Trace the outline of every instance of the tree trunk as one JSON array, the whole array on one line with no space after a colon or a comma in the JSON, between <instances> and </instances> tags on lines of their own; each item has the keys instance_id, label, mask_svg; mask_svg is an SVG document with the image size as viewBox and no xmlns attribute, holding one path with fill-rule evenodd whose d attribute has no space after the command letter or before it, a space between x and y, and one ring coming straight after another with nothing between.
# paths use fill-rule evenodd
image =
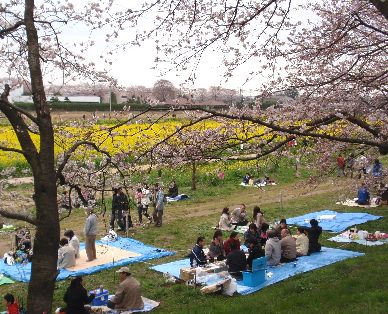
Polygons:
<instances>
[{"instance_id":1,"label":"tree trunk","mask_svg":"<svg viewBox=\"0 0 388 314\"><path fill-rule=\"evenodd\" d=\"M28 289L27 308L27 314L33 314L52 313L52 303L57 271L57 254L60 232L59 217L57 203L56 173L54 159L54 132L49 109L46 99L40 62L40 50L38 33L34 21L34 7L35 5L33 0L25 0L25 9L24 16L27 38L28 62L30 74L32 94L36 113L36 123L39 127L40 141L39 153L35 148L24 144L25 150L32 151L30 154L34 156L29 162L34 176L34 199L36 207L36 232L34 241L33 254L31 277Z\"/></svg>"},{"instance_id":2,"label":"tree trunk","mask_svg":"<svg viewBox=\"0 0 388 314\"><path fill-rule=\"evenodd\" d=\"M194 160L192 163L192 184L191 188L192 190L196 190L196 173L197 169L196 168L196 163Z\"/></svg>"}]
</instances>

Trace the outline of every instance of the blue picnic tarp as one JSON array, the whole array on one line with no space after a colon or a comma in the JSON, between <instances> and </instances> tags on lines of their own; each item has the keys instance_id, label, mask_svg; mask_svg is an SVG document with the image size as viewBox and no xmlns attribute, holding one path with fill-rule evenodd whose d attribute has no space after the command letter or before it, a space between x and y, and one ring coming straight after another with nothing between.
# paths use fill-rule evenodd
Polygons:
<instances>
[{"instance_id":1,"label":"blue picnic tarp","mask_svg":"<svg viewBox=\"0 0 388 314\"><path fill-rule=\"evenodd\" d=\"M264 284L254 287L243 286L242 281L237 281L237 292L244 295L253 293L262 289L268 286L284 280L293 276L329 265L349 258L352 258L364 255L363 253L345 250L323 247L321 252L313 254L309 256L299 257L296 263L296 268L293 263L282 264L275 267L267 267L267 278ZM153 270L171 275L172 276L179 278L181 268L190 267L189 259L185 259L169 263L151 267Z\"/></svg>"},{"instance_id":2,"label":"blue picnic tarp","mask_svg":"<svg viewBox=\"0 0 388 314\"><path fill-rule=\"evenodd\" d=\"M313 219L317 219L322 229L326 231L337 232L337 233L343 231L352 226L358 225L370 221L376 220L382 218L382 216L378 216L365 213L342 213L334 211L328 210L323 211L315 212L287 219L287 224L291 225L295 225L305 227L310 226L309 220ZM321 216L329 216L331 215L335 215L335 219L320 219Z\"/></svg>"},{"instance_id":3,"label":"blue picnic tarp","mask_svg":"<svg viewBox=\"0 0 388 314\"><path fill-rule=\"evenodd\" d=\"M141 254L140 256L119 260L115 262L111 262L77 271L69 271L64 269L60 271L57 280L63 280L70 277L89 275L98 272L111 268L145 261L158 258L174 255L176 253L159 248L147 245L139 241L129 238L118 237L117 241L111 242L105 242L97 241L96 244L102 244ZM10 266L1 261L0 262L0 273L2 273L16 281L29 282L31 274L31 263L24 264L17 264ZM84 249L84 244L81 242L80 249Z\"/></svg>"}]
</instances>

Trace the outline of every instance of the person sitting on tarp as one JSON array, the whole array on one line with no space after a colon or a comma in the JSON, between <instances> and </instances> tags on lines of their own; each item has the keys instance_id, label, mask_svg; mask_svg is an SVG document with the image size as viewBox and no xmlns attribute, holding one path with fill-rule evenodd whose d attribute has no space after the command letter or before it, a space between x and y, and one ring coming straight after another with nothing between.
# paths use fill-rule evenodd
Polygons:
<instances>
[{"instance_id":1,"label":"person sitting on tarp","mask_svg":"<svg viewBox=\"0 0 388 314\"><path fill-rule=\"evenodd\" d=\"M318 225L318 221L315 219L311 219L310 222L311 227L307 227L303 228L307 231L309 242L309 249L308 254L310 254L316 252L320 252L321 248L321 244L319 242L319 238L322 232L322 228Z\"/></svg>"},{"instance_id":2,"label":"person sitting on tarp","mask_svg":"<svg viewBox=\"0 0 388 314\"><path fill-rule=\"evenodd\" d=\"M242 250L241 251L235 242L232 242L230 245L231 251L228 255L226 260L226 264L228 267L228 272L234 277L241 278L242 276L242 271L245 271L247 266L247 262L245 254Z\"/></svg>"},{"instance_id":3,"label":"person sitting on tarp","mask_svg":"<svg viewBox=\"0 0 388 314\"><path fill-rule=\"evenodd\" d=\"M229 209L230 208L226 207L224 209L223 207L222 213L220 217L218 225L218 229L228 231L233 230L237 227L231 224Z\"/></svg>"},{"instance_id":4,"label":"person sitting on tarp","mask_svg":"<svg viewBox=\"0 0 388 314\"><path fill-rule=\"evenodd\" d=\"M362 184L358 191L358 198L356 202L357 204L362 205L369 205L370 203L370 194L367 187L365 183L362 183Z\"/></svg>"},{"instance_id":5,"label":"person sitting on tarp","mask_svg":"<svg viewBox=\"0 0 388 314\"><path fill-rule=\"evenodd\" d=\"M130 271L128 267L122 267L116 272L119 273L119 278L120 282L115 294L110 300L108 300L107 306L112 309L123 311L129 311L142 310L144 307L144 303L141 296L141 287L139 282L135 278L131 277Z\"/></svg>"},{"instance_id":6,"label":"person sitting on tarp","mask_svg":"<svg viewBox=\"0 0 388 314\"><path fill-rule=\"evenodd\" d=\"M13 295L9 293L7 293L4 297L4 304L7 310L6 313L9 314L19 314L19 307L17 303L16 304L15 299Z\"/></svg>"},{"instance_id":7,"label":"person sitting on tarp","mask_svg":"<svg viewBox=\"0 0 388 314\"><path fill-rule=\"evenodd\" d=\"M168 191L168 195L166 196L173 198L177 197L178 195L178 187L175 180L173 180L170 184Z\"/></svg>"},{"instance_id":8,"label":"person sitting on tarp","mask_svg":"<svg viewBox=\"0 0 388 314\"><path fill-rule=\"evenodd\" d=\"M296 242L294 238L292 238L288 229L283 229L281 232L281 236L282 238L280 242L281 248L281 262L283 263L287 263L295 261L297 253L296 252Z\"/></svg>"},{"instance_id":9,"label":"person sitting on tarp","mask_svg":"<svg viewBox=\"0 0 388 314\"><path fill-rule=\"evenodd\" d=\"M75 252L75 255L76 259L80 257L80 244L79 240L75 235L73 230L67 230L64 232L64 236L68 239L69 243L69 246L73 248Z\"/></svg>"},{"instance_id":10,"label":"person sitting on tarp","mask_svg":"<svg viewBox=\"0 0 388 314\"><path fill-rule=\"evenodd\" d=\"M383 205L388 205L388 184L385 185L385 187L382 183L381 186L379 193L380 195L380 203Z\"/></svg>"},{"instance_id":11,"label":"person sitting on tarp","mask_svg":"<svg viewBox=\"0 0 388 314\"><path fill-rule=\"evenodd\" d=\"M209 247L209 254L208 252L209 260L212 261L216 260L219 261L224 260L226 256L224 248L223 237L222 231L220 230L216 230L213 236L213 239Z\"/></svg>"},{"instance_id":12,"label":"person sitting on tarp","mask_svg":"<svg viewBox=\"0 0 388 314\"><path fill-rule=\"evenodd\" d=\"M235 243L238 249L240 249L240 241L238 237L238 233L234 231L232 231L229 237L224 243L224 248L226 256L231 252L231 244L234 243Z\"/></svg>"},{"instance_id":13,"label":"person sitting on tarp","mask_svg":"<svg viewBox=\"0 0 388 314\"><path fill-rule=\"evenodd\" d=\"M66 314L89 314L90 310L87 308L85 308L85 305L90 304L93 300L95 298L95 294L90 294L89 297L86 288L85 290L83 278L80 276L78 276L72 280L70 284L66 291L63 299L67 306L66 309Z\"/></svg>"},{"instance_id":14,"label":"person sitting on tarp","mask_svg":"<svg viewBox=\"0 0 388 314\"><path fill-rule=\"evenodd\" d=\"M203 250L205 243L205 238L201 236L199 237L198 238L196 244L192 250L191 249L190 259L190 263L191 267L195 267L204 265L207 263L207 259L205 255Z\"/></svg>"},{"instance_id":15,"label":"person sitting on tarp","mask_svg":"<svg viewBox=\"0 0 388 314\"><path fill-rule=\"evenodd\" d=\"M248 269L252 269L252 264L253 260L261 257L265 256L265 253L261 245L257 240L253 240L253 241L249 243L249 247L248 249L249 255L247 259L247 263Z\"/></svg>"},{"instance_id":16,"label":"person sitting on tarp","mask_svg":"<svg viewBox=\"0 0 388 314\"><path fill-rule=\"evenodd\" d=\"M381 162L377 159L376 159L372 167L372 175L375 177L381 177L383 174L383 167Z\"/></svg>"},{"instance_id":17,"label":"person sitting on tarp","mask_svg":"<svg viewBox=\"0 0 388 314\"><path fill-rule=\"evenodd\" d=\"M269 224L268 224L264 222L261 226L260 235L260 242L261 246L265 246L266 242L268 238L267 232L269 228Z\"/></svg>"},{"instance_id":18,"label":"person sitting on tarp","mask_svg":"<svg viewBox=\"0 0 388 314\"><path fill-rule=\"evenodd\" d=\"M69 246L67 238L62 238L59 243L60 247L58 251L58 256L57 267L58 269L62 269L72 267L76 265L75 253L74 249L70 246Z\"/></svg>"},{"instance_id":19,"label":"person sitting on tarp","mask_svg":"<svg viewBox=\"0 0 388 314\"><path fill-rule=\"evenodd\" d=\"M234 209L231 214L231 221L232 225L239 226L245 226L248 224L246 207L245 204L241 204L241 206Z\"/></svg>"},{"instance_id":20,"label":"person sitting on tarp","mask_svg":"<svg viewBox=\"0 0 388 314\"><path fill-rule=\"evenodd\" d=\"M304 256L308 255L309 247L309 240L306 234L307 233L303 227L298 227L297 230L297 234L295 237L296 242L296 246L297 256Z\"/></svg>"},{"instance_id":21,"label":"person sitting on tarp","mask_svg":"<svg viewBox=\"0 0 388 314\"><path fill-rule=\"evenodd\" d=\"M247 174L243 177L242 182L242 183L247 184L249 184L249 182L251 178L250 174L249 173L245 173Z\"/></svg>"},{"instance_id":22,"label":"person sitting on tarp","mask_svg":"<svg viewBox=\"0 0 388 314\"><path fill-rule=\"evenodd\" d=\"M251 242L256 241L260 241L260 235L258 231L257 227L255 223L251 223L249 226L249 228L244 234L244 245L247 247L249 247Z\"/></svg>"},{"instance_id":23,"label":"person sitting on tarp","mask_svg":"<svg viewBox=\"0 0 388 314\"><path fill-rule=\"evenodd\" d=\"M282 234L282 230L284 229L288 229L290 232L291 235L291 231L289 229L287 224L287 220L283 218L282 220L281 218L279 223L275 228L275 232L277 233L277 237L280 238L281 238Z\"/></svg>"},{"instance_id":24,"label":"person sitting on tarp","mask_svg":"<svg viewBox=\"0 0 388 314\"><path fill-rule=\"evenodd\" d=\"M279 264L281 259L281 246L280 241L278 237L278 233L274 230L270 230L267 232L268 238L267 242L266 240L265 251L265 255L267 259L267 265L270 266L275 266Z\"/></svg>"}]
</instances>

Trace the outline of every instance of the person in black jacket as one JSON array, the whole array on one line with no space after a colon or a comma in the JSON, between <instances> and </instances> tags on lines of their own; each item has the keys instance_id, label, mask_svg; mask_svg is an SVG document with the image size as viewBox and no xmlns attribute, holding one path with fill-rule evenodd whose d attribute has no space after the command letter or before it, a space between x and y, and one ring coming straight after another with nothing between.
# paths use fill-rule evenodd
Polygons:
<instances>
[{"instance_id":1,"label":"person in black jacket","mask_svg":"<svg viewBox=\"0 0 388 314\"><path fill-rule=\"evenodd\" d=\"M64 300L67 305L66 314L88 314L91 312L84 306L93 301L96 295L92 294L88 297L87 291L83 285L83 280L81 276L79 276L72 280L69 287L65 293Z\"/></svg>"},{"instance_id":2,"label":"person in black jacket","mask_svg":"<svg viewBox=\"0 0 388 314\"><path fill-rule=\"evenodd\" d=\"M252 223L249 226L249 230L244 233L244 237L245 241L244 240L244 245L249 248L251 243L255 241L258 242L256 241L260 240L260 235L257 228L256 224Z\"/></svg>"},{"instance_id":3,"label":"person in black jacket","mask_svg":"<svg viewBox=\"0 0 388 314\"><path fill-rule=\"evenodd\" d=\"M114 230L114 223L116 219L119 227L118 231L126 230L126 226L127 222L126 219L128 219L128 227L132 227L132 223L131 218L129 211L129 203L128 198L124 192L123 192L121 187L113 188L112 209L110 225L112 230Z\"/></svg>"},{"instance_id":4,"label":"person in black jacket","mask_svg":"<svg viewBox=\"0 0 388 314\"><path fill-rule=\"evenodd\" d=\"M265 253L261 246L260 242L256 240L252 240L254 241L250 242L249 251L249 255L247 259L247 261L248 269L252 269L252 264L253 260L261 257L265 256Z\"/></svg>"},{"instance_id":5,"label":"person in black jacket","mask_svg":"<svg viewBox=\"0 0 388 314\"><path fill-rule=\"evenodd\" d=\"M226 263L228 266L228 271L233 277L240 278L242 277L242 271L246 271L247 262L246 258L245 253L238 248L236 243L232 242L230 245L231 251L227 256Z\"/></svg>"},{"instance_id":6,"label":"person in black jacket","mask_svg":"<svg viewBox=\"0 0 388 314\"><path fill-rule=\"evenodd\" d=\"M190 256L190 263L191 267L200 266L204 265L207 263L207 259L203 251L203 249L205 242L205 238L201 236L199 237L198 238L196 244L192 250Z\"/></svg>"},{"instance_id":7,"label":"person in black jacket","mask_svg":"<svg viewBox=\"0 0 388 314\"><path fill-rule=\"evenodd\" d=\"M322 251L321 250L321 245L318 241L320 236L322 232L322 228L318 225L318 221L315 219L311 219L310 222L311 227L310 228L306 227L304 228L307 232L308 233L309 245L309 250L308 254L309 254Z\"/></svg>"}]
</instances>

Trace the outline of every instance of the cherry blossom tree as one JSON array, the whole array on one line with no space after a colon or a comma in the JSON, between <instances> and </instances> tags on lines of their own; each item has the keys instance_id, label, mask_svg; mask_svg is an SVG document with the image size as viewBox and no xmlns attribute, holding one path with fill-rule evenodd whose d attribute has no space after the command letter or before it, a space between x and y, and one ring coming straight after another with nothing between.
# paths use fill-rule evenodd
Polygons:
<instances>
[{"instance_id":1,"label":"cherry blossom tree","mask_svg":"<svg viewBox=\"0 0 388 314\"><path fill-rule=\"evenodd\" d=\"M156 82L153 87L153 92L152 90L153 95L158 101L163 102L174 99L175 98L177 93L176 89L173 84L170 81L162 79Z\"/></svg>"}]
</instances>

